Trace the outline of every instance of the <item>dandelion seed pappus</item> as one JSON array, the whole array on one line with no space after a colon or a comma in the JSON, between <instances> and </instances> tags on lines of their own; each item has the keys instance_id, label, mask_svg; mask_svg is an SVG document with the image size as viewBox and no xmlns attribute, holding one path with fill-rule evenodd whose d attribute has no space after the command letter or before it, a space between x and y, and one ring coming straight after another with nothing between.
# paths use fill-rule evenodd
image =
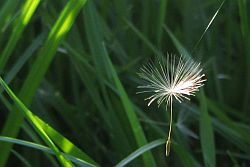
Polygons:
<instances>
[{"instance_id":1,"label":"dandelion seed pappus","mask_svg":"<svg viewBox=\"0 0 250 167\"><path fill-rule=\"evenodd\" d=\"M174 55L167 55L166 61L158 59L155 64L151 62L145 65L140 68L139 77L146 83L143 85L137 87L144 90L136 93L151 93L151 95L144 100L148 100L148 106L150 106L155 100L159 107L162 103L166 103L166 111L168 106L170 109L170 123L166 145L166 156L168 156L170 151L171 136L172 124L172 107L174 98L181 103L185 99L190 100L190 96L194 96L194 93L198 91L200 87L204 85L205 80L205 74L202 73L202 69L199 63L195 62L190 58L184 58L182 55L177 61Z\"/></svg>"}]
</instances>

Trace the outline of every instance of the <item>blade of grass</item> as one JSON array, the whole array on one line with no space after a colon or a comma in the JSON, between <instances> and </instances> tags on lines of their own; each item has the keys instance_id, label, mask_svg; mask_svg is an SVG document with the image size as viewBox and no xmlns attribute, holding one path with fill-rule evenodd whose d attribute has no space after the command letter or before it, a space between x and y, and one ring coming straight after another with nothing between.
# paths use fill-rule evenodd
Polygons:
<instances>
[{"instance_id":1,"label":"blade of grass","mask_svg":"<svg viewBox=\"0 0 250 167\"><path fill-rule=\"evenodd\" d=\"M30 126L27 122L23 122L25 123L22 126L23 130L27 133L30 138L37 143L42 143L42 141L39 137ZM7 109L7 110L12 111L12 107L13 107L11 103L1 94L0 95L0 99L4 105ZM58 163L55 159L48 155L45 156L50 160L52 166L59 167ZM4 89L0 89L2 93L2 91Z\"/></svg>"},{"instance_id":2,"label":"blade of grass","mask_svg":"<svg viewBox=\"0 0 250 167\"><path fill-rule=\"evenodd\" d=\"M4 78L6 83L10 83L12 80L13 79L14 79L17 74L28 60L34 55L35 49L36 51L41 44L42 44L42 40L43 40L45 34L41 34L41 35L37 37L29 47L25 51L16 62L13 66L14 67L10 69L5 78Z\"/></svg>"},{"instance_id":3,"label":"blade of grass","mask_svg":"<svg viewBox=\"0 0 250 167\"><path fill-rule=\"evenodd\" d=\"M191 153L190 155L190 151L185 149L182 145L176 144L178 143L173 142L173 149L176 154L177 154L180 161L183 166L188 167L201 167L201 166L193 157Z\"/></svg>"},{"instance_id":4,"label":"blade of grass","mask_svg":"<svg viewBox=\"0 0 250 167\"><path fill-rule=\"evenodd\" d=\"M8 21L9 18L10 20L13 10L14 12L15 7L18 3L18 0L9 0L5 2L3 7L1 8L0 13L0 35L2 35L2 34L4 30L3 30L7 21Z\"/></svg>"},{"instance_id":5,"label":"blade of grass","mask_svg":"<svg viewBox=\"0 0 250 167\"><path fill-rule=\"evenodd\" d=\"M244 152L244 153L249 155L250 153L250 149L249 144L246 143L240 133L233 129L232 129L223 123L219 121L213 121L214 124L216 128L214 129L222 136L223 136L225 141L227 141L233 145L240 150Z\"/></svg>"},{"instance_id":6,"label":"blade of grass","mask_svg":"<svg viewBox=\"0 0 250 167\"><path fill-rule=\"evenodd\" d=\"M203 90L202 89L199 97L200 101L201 118L200 119L200 129L201 145L203 156L203 157L205 164L206 167L214 167L216 166L215 147L213 129L211 119L208 113L208 109L205 95Z\"/></svg>"},{"instance_id":7,"label":"blade of grass","mask_svg":"<svg viewBox=\"0 0 250 167\"><path fill-rule=\"evenodd\" d=\"M153 53L159 56L160 56L164 55L146 38L147 37L143 35L131 22L125 19L124 22L125 20L125 22L134 33L144 42Z\"/></svg>"},{"instance_id":8,"label":"blade of grass","mask_svg":"<svg viewBox=\"0 0 250 167\"><path fill-rule=\"evenodd\" d=\"M164 28L166 32L167 32L174 44L180 55L181 54L183 57L192 58L191 54L185 49L179 41L170 30L165 24Z\"/></svg>"},{"instance_id":9,"label":"blade of grass","mask_svg":"<svg viewBox=\"0 0 250 167\"><path fill-rule=\"evenodd\" d=\"M150 10L150 6L151 8L152 1L144 1L146 2L142 3L141 16L142 19L140 19L141 25L141 33L145 35L146 36L148 35L149 29L149 16L151 11Z\"/></svg>"},{"instance_id":10,"label":"blade of grass","mask_svg":"<svg viewBox=\"0 0 250 167\"><path fill-rule=\"evenodd\" d=\"M131 146L129 143L129 135L125 132L121 122L118 117L118 113L116 112L116 108L112 106L111 102L114 102L110 98L109 94L104 86L103 81L106 83L108 82L104 79L106 78L102 78L99 83L102 84L102 89L104 98L102 98L100 92L98 92L98 88L96 88L100 85L96 85L96 76L98 69L93 68L88 62L87 59L86 54L81 53L83 49L75 49L71 46L65 42L63 44L69 53L73 66L80 77L82 82L86 87L89 94L98 111L98 114L101 116L105 123L103 127L105 129L111 133L114 140L112 144L114 147L117 157L122 158L124 154L128 154L130 150L132 150ZM98 51L99 45L91 40L90 45L92 49L93 45L93 50ZM88 19L85 12L85 17L86 17L85 21L89 23L89 28L91 22L88 21L89 17ZM91 9L91 15L95 14L95 10ZM90 28L91 30L87 29L88 32L96 29ZM94 61L97 61L103 62L99 58ZM94 37L89 38L92 39L100 36L99 35ZM118 145L121 141L124 145ZM90 20L98 20L96 18ZM93 31L97 34L98 31ZM96 41L102 41L100 40L93 40ZM93 55L97 55L94 52ZM92 27L97 27L96 25ZM99 66L99 64L95 66ZM92 33L87 33L90 34ZM100 53L102 52L97 52Z\"/></svg>"},{"instance_id":11,"label":"blade of grass","mask_svg":"<svg viewBox=\"0 0 250 167\"><path fill-rule=\"evenodd\" d=\"M21 145L27 147L34 149L39 150L43 152L55 155L55 154L51 148L35 143L23 140L11 138L10 137L0 136L0 141L5 142ZM62 153L68 160L72 161L72 162L84 167L96 167L96 165L92 164L87 161L85 161L82 159L80 159L71 155Z\"/></svg>"},{"instance_id":12,"label":"blade of grass","mask_svg":"<svg viewBox=\"0 0 250 167\"><path fill-rule=\"evenodd\" d=\"M27 0L23 7L23 8L20 15L16 21L14 25L14 28L9 40L1 56L0 61L0 70L1 72L4 68L9 58L15 47L17 42L20 38L22 34L23 31L30 21L30 20L35 12L40 2L40 0Z\"/></svg>"},{"instance_id":13,"label":"blade of grass","mask_svg":"<svg viewBox=\"0 0 250 167\"><path fill-rule=\"evenodd\" d=\"M230 151L228 150L227 149L227 153L229 156L234 165L234 167L240 167L239 163L237 161Z\"/></svg>"},{"instance_id":14,"label":"blade of grass","mask_svg":"<svg viewBox=\"0 0 250 167\"><path fill-rule=\"evenodd\" d=\"M99 165L85 153L73 144L73 143L63 136L58 132L50 126L44 122L38 117L36 117L37 120L40 124L44 130L48 135L61 150L66 153L70 155L78 158L83 160L96 166L101 166Z\"/></svg>"},{"instance_id":15,"label":"blade of grass","mask_svg":"<svg viewBox=\"0 0 250 167\"><path fill-rule=\"evenodd\" d=\"M145 145L147 142L143 131L136 114L135 113L131 102L126 92L123 87L121 82L109 57L108 56L104 46L103 46L105 51L105 55L104 53L107 62L107 66L110 72L116 87L119 93L119 96L122 102L124 108L130 125L133 131L134 136L138 147ZM155 164L152 154L148 153L143 155L144 165L152 167L156 165Z\"/></svg>"},{"instance_id":16,"label":"blade of grass","mask_svg":"<svg viewBox=\"0 0 250 167\"><path fill-rule=\"evenodd\" d=\"M85 161L93 164L97 166L100 166L85 153L71 142L50 126L46 123L42 121L39 117L35 117L39 123L40 125L47 134L53 141L63 152L75 157L81 159ZM27 126L29 125L25 124L23 124L25 132L27 132L31 138L33 140L37 143L38 141L40 144L40 139L36 137L33 133L33 131L29 130ZM2 100L4 104L11 112L11 107L12 107L7 100L7 99L0 95L1 102ZM49 156L48 158L50 158Z\"/></svg>"},{"instance_id":17,"label":"blade of grass","mask_svg":"<svg viewBox=\"0 0 250 167\"><path fill-rule=\"evenodd\" d=\"M38 57L34 63L23 85L19 94L20 99L28 106L32 103L32 97L33 97L49 66L52 60L55 55L57 49L64 37L70 29L76 17L83 6L87 0L75 0L73 1L69 1L61 13L58 19L52 29L42 49L39 53ZM8 117L7 121L5 124L2 134L7 136L14 137L18 134L20 127L23 121L23 116L18 112L11 112ZM8 157L12 145L6 143L1 145L0 154L1 154L0 161L0 167L3 167Z\"/></svg>"},{"instance_id":18,"label":"blade of grass","mask_svg":"<svg viewBox=\"0 0 250 167\"><path fill-rule=\"evenodd\" d=\"M214 102L209 99L207 99L208 106L210 111L213 112L214 115L226 126L232 129L238 133L244 142L248 143L249 145L250 143L250 134L246 131L235 124L234 121L225 114L224 113Z\"/></svg>"},{"instance_id":19,"label":"blade of grass","mask_svg":"<svg viewBox=\"0 0 250 167\"><path fill-rule=\"evenodd\" d=\"M248 27L248 23L247 8L247 1L243 0L238 0L239 15L241 20L241 24L240 24L242 36L243 36L245 39L248 34L247 33L249 32Z\"/></svg>"},{"instance_id":20,"label":"blade of grass","mask_svg":"<svg viewBox=\"0 0 250 167\"><path fill-rule=\"evenodd\" d=\"M219 7L215 13L210 21L202 34L200 38L195 45L192 51L192 53L196 50L199 44L203 38L209 28L216 17L218 13L222 7L225 1L226 0L223 0Z\"/></svg>"},{"instance_id":21,"label":"blade of grass","mask_svg":"<svg viewBox=\"0 0 250 167\"><path fill-rule=\"evenodd\" d=\"M30 161L26 160L24 156L23 156L19 153L13 150L11 151L24 165L24 166L28 167L32 167L32 165L28 162ZM1 137L0 139L1 141Z\"/></svg>"},{"instance_id":22,"label":"blade of grass","mask_svg":"<svg viewBox=\"0 0 250 167\"><path fill-rule=\"evenodd\" d=\"M59 161L63 166L68 167L72 166L72 165L69 161L65 159L65 157L61 154L56 146L43 129L36 119L32 112L28 110L25 105L21 102L7 85L2 79L0 76L0 83L4 89L15 103L23 115L29 122L37 132L44 141L55 153Z\"/></svg>"},{"instance_id":23,"label":"blade of grass","mask_svg":"<svg viewBox=\"0 0 250 167\"><path fill-rule=\"evenodd\" d=\"M222 113L225 111L221 110L209 102L210 101L207 101L208 107L211 112L216 115L216 119L214 118L213 117L212 122L215 128L213 129L219 134L225 138L223 139L231 143L239 149L243 151L248 154L250 154L250 149L249 144L247 144L246 140L241 133L239 127L237 128L232 120L231 120L224 114ZM193 117L199 120L201 116L199 115L201 115L199 111L196 107L191 105L192 106L183 103L182 105L187 109L187 111L191 112ZM208 98L206 98L207 100L208 100Z\"/></svg>"},{"instance_id":24,"label":"blade of grass","mask_svg":"<svg viewBox=\"0 0 250 167\"><path fill-rule=\"evenodd\" d=\"M161 0L159 5L160 7L157 25L156 28L156 40L158 48L161 48L161 44L163 29L165 19L166 15L166 12L168 0Z\"/></svg>"},{"instance_id":25,"label":"blade of grass","mask_svg":"<svg viewBox=\"0 0 250 167\"><path fill-rule=\"evenodd\" d=\"M132 153L121 161L116 165L114 166L117 167L121 167L125 166L129 163L135 159L139 156L152 149L161 145L165 144L165 140L163 139L160 139L153 141L141 147Z\"/></svg>"},{"instance_id":26,"label":"blade of grass","mask_svg":"<svg viewBox=\"0 0 250 167\"><path fill-rule=\"evenodd\" d=\"M122 157L124 153L128 154L131 149L132 152L132 148L140 146L146 143L144 135L139 124L138 120L134 120L137 122L133 123L140 127L134 126L124 127L123 124L127 124L129 120L127 118L126 113L122 112L117 113L116 110L125 111L123 110L129 107L119 105L119 107L115 107L116 103L121 104L121 101L114 102L112 99L110 94L107 89L104 81L107 80L109 81L112 80L111 84L113 84L112 75L110 71L110 66L107 66L107 58L105 50L102 43L104 39L104 35L100 23L97 10L96 9L93 2L89 1L85 9L84 13L84 17L86 33L95 69L96 70L95 75L98 81L98 85L100 88L100 92L103 97L105 105L102 105L108 110L106 111L101 108L100 113L106 115L106 120L108 125L112 121L112 126L116 126L117 130L111 127L112 132L115 134L116 138L115 140L124 141L124 146L118 146L117 150L121 150L119 157ZM154 165L154 161L151 156L147 157L147 163L144 155L145 164L151 167ZM139 133L137 135L133 130L131 133L131 129L138 129ZM83 78L85 79L85 83L89 82L88 78ZM140 139L141 141L143 143L138 143ZM91 97L93 92L90 92ZM96 86L95 88L94 92L96 92ZM138 135L138 138L134 136ZM117 147L117 144L113 146ZM90 85L89 88L92 86L94 85ZM128 112L133 112L132 110ZM95 102L95 96L94 99ZM122 136L125 135L125 137Z\"/></svg>"},{"instance_id":27,"label":"blade of grass","mask_svg":"<svg viewBox=\"0 0 250 167\"><path fill-rule=\"evenodd\" d=\"M246 81L245 96L243 102L243 107L244 111L246 111L248 110L249 102L250 84L250 64L249 66L250 58L250 51L249 47L250 43L250 35L248 19L247 6L247 1L243 0L238 0L239 13L240 19L241 32L242 34L244 45L244 49L246 53L245 56L246 76L247 80Z\"/></svg>"},{"instance_id":28,"label":"blade of grass","mask_svg":"<svg viewBox=\"0 0 250 167\"><path fill-rule=\"evenodd\" d=\"M64 38L64 37L70 29L75 19L83 5L85 4L86 0L80 0L76 1L69 1L67 5L66 5L54 26L50 32L50 33L47 40L44 45L44 46L33 65L31 71L28 75L27 79L25 81L24 85L21 90L19 94L25 94L25 99L27 99L27 101L30 101L39 85L47 70L56 52L59 45ZM32 83L34 84L29 84Z\"/></svg>"}]
</instances>

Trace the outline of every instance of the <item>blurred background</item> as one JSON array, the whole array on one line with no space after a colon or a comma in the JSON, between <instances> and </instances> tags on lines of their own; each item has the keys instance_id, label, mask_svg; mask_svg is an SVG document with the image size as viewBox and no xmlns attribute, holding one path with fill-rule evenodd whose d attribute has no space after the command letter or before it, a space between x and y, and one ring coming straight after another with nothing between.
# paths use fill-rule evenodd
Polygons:
<instances>
[{"instance_id":1,"label":"blurred background","mask_svg":"<svg viewBox=\"0 0 250 167\"><path fill-rule=\"evenodd\" d=\"M191 167L198 166L245 167L250 166L250 58L249 14L250 4L247 0L209 0L56 0L10 0L6 1L0 0L0 68L1 76L20 100L28 108L38 117L42 120L39 124L61 152L76 166L101 166L106 167L115 166L119 167L123 166L140 167L180 166ZM171 150L170 157L165 157L165 145L169 124L169 113L163 104L158 108L155 103L148 107L145 99L149 94L136 94L138 85L143 84L137 74L142 65L154 60L158 56L166 57L167 53L173 53L178 58L181 54L200 62L207 79L203 88L191 100L180 103L174 102L174 118ZM1 90L0 117L0 167L7 166L63 166L57 159L50 147L44 142L32 123L27 121L13 99L8 96L5 91ZM46 149L41 148L46 145Z\"/></svg>"}]
</instances>

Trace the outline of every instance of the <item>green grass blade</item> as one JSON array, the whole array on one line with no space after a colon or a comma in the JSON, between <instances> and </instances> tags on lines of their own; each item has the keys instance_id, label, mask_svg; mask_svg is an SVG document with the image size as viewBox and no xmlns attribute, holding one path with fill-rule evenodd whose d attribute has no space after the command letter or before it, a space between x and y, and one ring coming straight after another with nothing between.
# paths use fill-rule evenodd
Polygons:
<instances>
[{"instance_id":1,"label":"green grass blade","mask_svg":"<svg viewBox=\"0 0 250 167\"><path fill-rule=\"evenodd\" d=\"M238 0L239 14L241 22L241 24L240 24L242 36L245 38L247 37L249 31L248 28L249 27L248 24L247 6L247 1L243 0Z\"/></svg>"},{"instance_id":2,"label":"green grass blade","mask_svg":"<svg viewBox=\"0 0 250 167\"><path fill-rule=\"evenodd\" d=\"M207 99L208 107L211 112L215 115L218 120L219 120L226 126L237 133L238 135L236 136L241 138L241 142L244 142L250 145L250 136L249 132L237 126L236 125L234 121L225 114L223 113L225 112L212 101L209 99ZM235 144L237 144L236 142Z\"/></svg>"},{"instance_id":3,"label":"green grass blade","mask_svg":"<svg viewBox=\"0 0 250 167\"><path fill-rule=\"evenodd\" d=\"M1 8L0 13L0 35L2 35L2 34L4 30L3 30L5 27L6 21L7 23L9 18L10 20L13 10L14 12L15 7L18 3L18 0L9 0L5 2L3 7Z\"/></svg>"},{"instance_id":4,"label":"green grass blade","mask_svg":"<svg viewBox=\"0 0 250 167\"><path fill-rule=\"evenodd\" d=\"M65 159L63 155L61 154L56 146L49 137L38 122L39 121L36 121L35 115L33 115L31 111L29 111L27 107L21 102L7 85L2 79L0 76L0 83L5 90L13 101L14 101L16 105L19 109L20 111L23 115L30 123L40 136L44 141L46 143L50 146L50 147L55 153L58 159L61 163L63 166L68 167L72 166L72 165L69 161Z\"/></svg>"},{"instance_id":5,"label":"green grass blade","mask_svg":"<svg viewBox=\"0 0 250 167\"><path fill-rule=\"evenodd\" d=\"M121 161L116 165L114 166L117 167L121 167L125 166L129 163L135 159L139 156L152 149L161 145L165 144L165 140L163 139L160 139L153 141L141 147L132 153Z\"/></svg>"},{"instance_id":6,"label":"green grass blade","mask_svg":"<svg viewBox=\"0 0 250 167\"><path fill-rule=\"evenodd\" d=\"M99 20L100 20L97 15L97 12L94 6L92 1L89 1L86 6L84 13L84 18L86 23L85 25L86 31L86 35L88 39L88 41L93 57L92 57L95 64L95 67L97 72L96 74L98 78L100 80L104 78L103 75L104 74L106 70L104 65L103 64L105 57L104 59L103 52L104 52L102 47L103 35L101 27ZM102 84L102 82L99 83Z\"/></svg>"},{"instance_id":7,"label":"green grass blade","mask_svg":"<svg viewBox=\"0 0 250 167\"><path fill-rule=\"evenodd\" d=\"M240 19L240 24L242 36L243 37L244 49L246 53L245 56L246 76L245 77L247 78L246 81L245 96L243 102L243 107L244 111L247 111L248 109L249 101L250 95L249 97L250 91L250 64L249 66L250 58L250 51L249 47L250 43L250 39L249 22L249 16L247 12L248 11L247 8L247 1L243 0L238 0L239 13Z\"/></svg>"},{"instance_id":8,"label":"green grass blade","mask_svg":"<svg viewBox=\"0 0 250 167\"><path fill-rule=\"evenodd\" d=\"M174 151L178 157L182 166L189 167L201 167L201 166L192 156L189 152L188 150L187 150L182 146L176 143L173 143L173 147L172 145Z\"/></svg>"},{"instance_id":9,"label":"green grass blade","mask_svg":"<svg viewBox=\"0 0 250 167\"><path fill-rule=\"evenodd\" d=\"M201 145L203 156L203 157L205 164L206 167L214 167L216 166L215 147L213 129L211 119L208 113L208 109L205 95L203 90L201 90L200 100L200 104L201 108L200 107L201 112L200 125L200 129Z\"/></svg>"},{"instance_id":10,"label":"green grass blade","mask_svg":"<svg viewBox=\"0 0 250 167\"><path fill-rule=\"evenodd\" d=\"M31 68L27 78L24 83L19 94L20 99L28 106L30 105L33 97L49 66L52 60L55 55L57 49L64 37L70 29L76 17L83 6L87 0L72 0L74 1L69 1L63 10L55 24L52 29L42 49L39 53L38 57ZM20 127L23 121L23 117L20 113L16 112L11 112L4 127L2 134L7 136L14 137L18 134ZM0 167L4 166L5 163L8 156L11 148L11 144L4 143L1 147L0 154L2 155L0 158Z\"/></svg>"},{"instance_id":11,"label":"green grass blade","mask_svg":"<svg viewBox=\"0 0 250 167\"><path fill-rule=\"evenodd\" d=\"M27 0L23 7L23 8L20 15L15 23L13 31L7 44L1 56L0 61L0 70L2 71L4 68L9 58L15 47L18 40L19 40L24 29L28 24L30 21L30 20L35 12L36 9L40 2L40 0Z\"/></svg>"},{"instance_id":12,"label":"green grass blade","mask_svg":"<svg viewBox=\"0 0 250 167\"><path fill-rule=\"evenodd\" d=\"M54 151L50 148L39 144L23 140L11 138L9 137L0 136L0 141L5 142L16 144L30 148L34 149L47 153L54 155L55 155ZM72 162L84 167L96 167L96 165L90 163L87 161L82 160L84 159L80 159L71 155L62 153L66 158Z\"/></svg>"},{"instance_id":13,"label":"green grass blade","mask_svg":"<svg viewBox=\"0 0 250 167\"><path fill-rule=\"evenodd\" d=\"M22 55L20 57L9 71L4 79L5 79L5 82L8 83L12 81L12 79L14 79L15 78L17 74L28 60L34 55L35 49L36 51L41 44L42 44L42 40L43 40L45 34L40 34L42 35L38 36Z\"/></svg>"},{"instance_id":14,"label":"green grass blade","mask_svg":"<svg viewBox=\"0 0 250 167\"><path fill-rule=\"evenodd\" d=\"M192 57L190 53L185 49L179 41L170 30L167 26L164 26L165 31L167 32L173 42L179 53L180 54L184 57L190 58Z\"/></svg>"},{"instance_id":15,"label":"green grass blade","mask_svg":"<svg viewBox=\"0 0 250 167\"><path fill-rule=\"evenodd\" d=\"M23 122L25 123L22 126L23 130L27 133L30 138L37 143L42 143L42 141L39 137L29 125L27 122ZM13 105L8 101L6 97L4 97L1 93L0 95L0 99L4 105L7 109L7 110L12 111L12 109ZM51 161L51 165L56 167L60 167L58 165L58 163L55 159L48 155L45 156ZM0 89L2 93L2 91L4 89ZM13 150L12 151L13 153Z\"/></svg>"},{"instance_id":16,"label":"green grass blade","mask_svg":"<svg viewBox=\"0 0 250 167\"><path fill-rule=\"evenodd\" d=\"M24 96L25 93L25 97L24 101L30 104L29 100L30 101L44 76L56 52L59 45L62 41L74 22L74 20L83 6L85 4L86 0L75 0L73 1L69 1L68 3L63 10L57 21L50 32L50 33L46 42L45 43L43 48L38 56L37 60L35 61L27 78L20 92L20 97Z\"/></svg>"},{"instance_id":17,"label":"green grass blade","mask_svg":"<svg viewBox=\"0 0 250 167\"><path fill-rule=\"evenodd\" d=\"M147 143L144 134L137 117L133 110L131 103L121 83L111 62L110 61L102 42L104 40L103 37L104 35L101 28L99 20L98 13L95 8L93 2L89 1L85 9L84 14L86 33L88 40L89 45L96 70L96 74L100 88L109 112L109 116L108 120L112 120L116 116L123 122L130 125L129 128L121 127L122 131L129 130L131 131L127 133L133 134L130 136L125 136L125 139L130 139L132 144L128 145L127 151L131 147L139 147L144 145ZM111 104L111 99L108 95L107 89L106 89L104 80L109 79L113 85L115 79L116 90L118 90L120 99L119 104L121 103L122 107L119 106L119 111L126 111L121 113L115 113L115 111L111 106L116 104L114 103ZM143 157L144 162L145 166L149 166L151 167L156 166L152 154L146 153ZM113 132L116 134L122 134L116 137L121 139L119 140L124 140L124 138L121 138L124 133L120 132ZM112 121L119 129L121 122L115 123L118 121ZM124 147L118 148L123 150L124 153ZM125 140L125 142L129 141Z\"/></svg>"},{"instance_id":18,"label":"green grass blade","mask_svg":"<svg viewBox=\"0 0 250 167\"><path fill-rule=\"evenodd\" d=\"M227 151L227 153L229 156L234 165L234 167L240 167L239 163L237 161L230 151Z\"/></svg>"},{"instance_id":19,"label":"green grass blade","mask_svg":"<svg viewBox=\"0 0 250 167\"><path fill-rule=\"evenodd\" d=\"M217 133L224 137L223 141L225 141L225 140L229 142L235 146L239 149L243 151L248 154L250 154L249 139L249 133L242 131L242 128L236 126L235 122L234 122L230 119L224 114L224 111L219 108L214 104L207 98L206 97L208 109L214 114L216 118L212 119L213 124ZM193 117L195 117L198 121L201 116L200 110L193 106L184 105L187 109L187 110L191 112Z\"/></svg>"},{"instance_id":20,"label":"green grass blade","mask_svg":"<svg viewBox=\"0 0 250 167\"><path fill-rule=\"evenodd\" d=\"M122 104L124 108L131 127L133 131L134 136L137 144L139 147L145 145L147 142L143 131L137 116L135 112L134 111L131 101L130 101L128 96L119 78L111 61L106 52L105 57L106 57L108 70L109 70L114 81L116 87L119 93L119 96L122 102ZM155 163L152 154L148 153L147 153L143 155L144 165L145 167L147 166L151 167L155 166Z\"/></svg>"},{"instance_id":21,"label":"green grass blade","mask_svg":"<svg viewBox=\"0 0 250 167\"><path fill-rule=\"evenodd\" d=\"M41 118L36 117L37 120L40 124L44 130L48 135L61 150L66 153L72 156L76 157L92 164L96 166L99 166L95 161L88 156L88 155L78 148L71 142L66 138L61 135L61 134L44 122L40 119Z\"/></svg>"},{"instance_id":22,"label":"green grass blade","mask_svg":"<svg viewBox=\"0 0 250 167\"><path fill-rule=\"evenodd\" d=\"M72 156L87 162L95 165L96 166L100 166L85 153L77 147L71 142L50 126L39 118L40 117L35 117L39 123L40 125L50 138L62 151L68 155ZM12 107L6 99L1 95L0 94L1 100L1 102L2 100L4 104L11 112L11 107ZM29 134L30 137L37 142L38 140L33 138L34 135ZM31 132L26 130L28 128L24 128L24 130L29 133Z\"/></svg>"},{"instance_id":23,"label":"green grass blade","mask_svg":"<svg viewBox=\"0 0 250 167\"><path fill-rule=\"evenodd\" d=\"M163 31L164 21L165 23L166 12L168 0L161 0L159 6L160 4L159 17L158 15L158 20L157 24L158 23L156 27L156 39L157 45L160 49Z\"/></svg>"},{"instance_id":24,"label":"green grass blade","mask_svg":"<svg viewBox=\"0 0 250 167\"><path fill-rule=\"evenodd\" d=\"M24 157L19 153L13 150L11 151L24 165L24 166L28 167L32 167L32 165L28 162L29 161L24 158L26 157ZM1 137L0 140L1 142Z\"/></svg>"},{"instance_id":25,"label":"green grass blade","mask_svg":"<svg viewBox=\"0 0 250 167\"><path fill-rule=\"evenodd\" d=\"M126 20L124 20L125 22L134 33L143 41L152 52L158 56L162 56L163 54L146 38L147 37L143 35L130 21Z\"/></svg>"},{"instance_id":26,"label":"green grass blade","mask_svg":"<svg viewBox=\"0 0 250 167\"><path fill-rule=\"evenodd\" d=\"M101 41L101 35L97 35L101 32L96 28L101 26L92 25L99 23L99 19L97 11L91 6L88 6L89 9L84 11L84 20L87 24L86 25L87 36L90 40L89 39L89 44L91 49L92 57L90 57L94 59L95 65L93 68L88 61L89 57L84 53L81 52L84 51L80 48L74 49L73 45L71 46L65 42L63 44L67 50L69 54L72 61L73 67L80 77L82 82L79 83L85 86L91 100L96 107L97 111L96 111L103 121L105 122L103 128L111 133L113 138L112 147L114 146L115 152L116 152L115 156L119 157L119 159L123 157L132 151L132 149L128 139L130 136L125 132L125 128L120 120L118 116L119 114L116 109L112 100L104 84L105 83L109 84L103 76L98 76L105 71L99 69L102 68L103 63L101 54L103 53L103 49ZM101 80L96 85L96 77ZM75 32L77 37L79 36L76 28ZM96 87L101 87L101 92L97 90L100 89ZM124 145L118 145L121 141ZM104 145L101 141L98 144ZM84 127L88 132L88 128ZM96 20L95 23L91 21ZM64 111L64 118L66 115ZM107 35L105 32L103 35ZM73 125L70 122L69 125ZM101 97L103 94L104 98Z\"/></svg>"}]
</instances>

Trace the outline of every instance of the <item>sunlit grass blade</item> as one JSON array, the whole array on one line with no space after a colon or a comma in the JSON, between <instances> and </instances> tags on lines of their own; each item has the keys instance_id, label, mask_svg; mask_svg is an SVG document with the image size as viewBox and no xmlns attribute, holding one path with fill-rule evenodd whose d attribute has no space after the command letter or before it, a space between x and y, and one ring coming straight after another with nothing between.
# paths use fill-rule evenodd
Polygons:
<instances>
[{"instance_id":1,"label":"sunlit grass blade","mask_svg":"<svg viewBox=\"0 0 250 167\"><path fill-rule=\"evenodd\" d=\"M68 155L72 156L85 161L94 165L99 166L96 162L89 157L89 156L76 146L73 143L63 136L49 125L42 120L38 117L35 117L37 121L38 121L40 125L53 142L57 145L58 148ZM31 139L32 139L37 142L38 141L40 141L34 137L35 136L29 133L32 133L31 131L27 131L27 126L24 126L24 129L27 134L28 132ZM5 104L10 111L12 106L11 106L4 97L1 97L1 101Z\"/></svg>"},{"instance_id":2,"label":"sunlit grass blade","mask_svg":"<svg viewBox=\"0 0 250 167\"><path fill-rule=\"evenodd\" d=\"M219 7L209 22L202 34L200 38L195 45L192 51L192 52L196 50L199 44L203 38L209 28L216 17L223 5L225 1L226 0L223 0Z\"/></svg>"},{"instance_id":3,"label":"sunlit grass blade","mask_svg":"<svg viewBox=\"0 0 250 167\"><path fill-rule=\"evenodd\" d=\"M23 146L34 149L50 154L55 155L54 151L50 148L43 145L42 145L35 143L23 140L11 138L9 137L0 136L0 141L5 142L6 142ZM84 159L80 159L77 157L73 156L69 154L66 154L62 153L67 159L76 164L85 167L97 167L96 165L92 164L87 161L82 160Z\"/></svg>"},{"instance_id":4,"label":"sunlit grass blade","mask_svg":"<svg viewBox=\"0 0 250 167\"><path fill-rule=\"evenodd\" d=\"M59 45L64 38L64 37L70 29L76 17L83 6L87 0L76 0L74 1L69 1L61 13L58 19L55 24L51 30L47 39L38 55L38 57L32 66L26 80L23 85L19 94L20 99L22 99L23 103L28 106L32 103L32 98L34 95L46 72L56 52ZM7 136L14 137L18 134L21 125L23 121L23 116L18 112L11 112L8 117L7 121L5 124L2 134ZM6 160L8 157L11 148L11 144L5 143L0 146L1 148L0 153L2 156L0 157L0 166L2 166L1 164L5 164Z\"/></svg>"},{"instance_id":5,"label":"sunlit grass blade","mask_svg":"<svg viewBox=\"0 0 250 167\"><path fill-rule=\"evenodd\" d=\"M24 124L22 126L23 130L27 133L31 140L35 141L37 143L42 143L41 137L40 139L37 133L36 133L28 123L29 122L24 122ZM7 109L8 111L12 111L12 107L13 107L12 103L7 100L9 98L6 98L2 93L0 94L0 98L2 103ZM48 155L45 156L50 160L52 166L59 167L58 164L59 163L55 160L56 159ZM1 92L3 91L4 91L4 89L0 89ZM5 83L7 84L6 81ZM13 154L13 149L12 152ZM1 144L3 144L2 142Z\"/></svg>"},{"instance_id":6,"label":"sunlit grass blade","mask_svg":"<svg viewBox=\"0 0 250 167\"><path fill-rule=\"evenodd\" d=\"M41 118L36 117L37 121L39 122L43 129L53 141L63 152L68 154L69 155L73 156L79 159L81 159L96 166L99 166L95 161L91 159L88 155L78 148L71 142L54 129L40 119Z\"/></svg>"},{"instance_id":7,"label":"sunlit grass blade","mask_svg":"<svg viewBox=\"0 0 250 167\"><path fill-rule=\"evenodd\" d=\"M0 83L2 87L3 87L10 97L15 103L18 108L22 114L29 122L39 135L44 141L55 153L58 159L61 163L63 166L68 167L72 166L72 165L69 161L65 159L65 157L61 154L56 146L46 133L41 126L36 120L35 115L30 111L26 107L16 96L12 91L0 77Z\"/></svg>"},{"instance_id":8,"label":"sunlit grass blade","mask_svg":"<svg viewBox=\"0 0 250 167\"><path fill-rule=\"evenodd\" d=\"M86 0L79 0L77 1L69 1L67 5L66 5L58 19L55 24L51 30L49 35L44 45L32 67L30 72L27 77L20 92L20 97L24 96L25 93L25 99L23 100L27 103L29 103L44 76L56 52L59 45L62 41L74 22L74 20L78 14L84 4L85 4Z\"/></svg>"},{"instance_id":9,"label":"sunlit grass blade","mask_svg":"<svg viewBox=\"0 0 250 167\"><path fill-rule=\"evenodd\" d=\"M23 7L22 11L21 11L20 15L16 21L14 25L14 28L11 35L9 40L1 56L0 61L0 70L2 71L4 68L9 58L15 47L17 42L21 36L22 33L25 27L27 26L36 10L36 9L40 2L40 0L27 0Z\"/></svg>"}]
</instances>

